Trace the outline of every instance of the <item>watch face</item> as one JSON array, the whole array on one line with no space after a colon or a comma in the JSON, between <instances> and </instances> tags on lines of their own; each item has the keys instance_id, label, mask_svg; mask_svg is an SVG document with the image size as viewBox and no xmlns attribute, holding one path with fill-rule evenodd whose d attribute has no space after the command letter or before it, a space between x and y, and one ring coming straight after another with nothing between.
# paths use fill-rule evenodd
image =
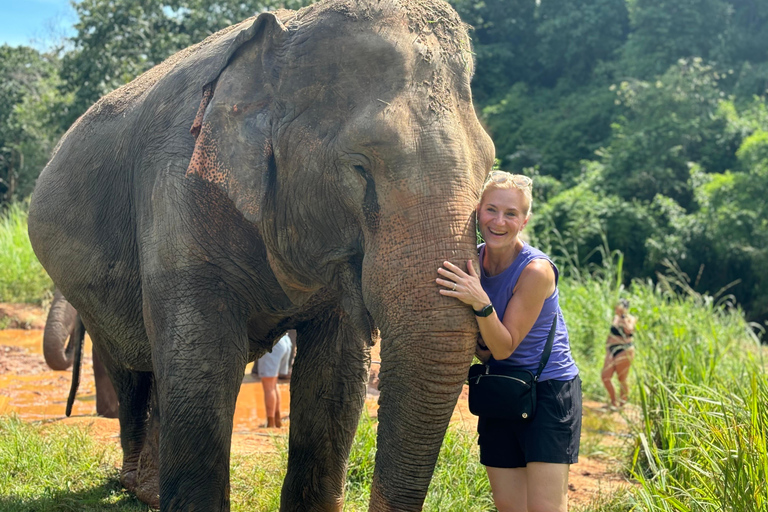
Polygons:
<instances>
[{"instance_id":1,"label":"watch face","mask_svg":"<svg viewBox=\"0 0 768 512\"><path fill-rule=\"evenodd\" d=\"M480 310L475 312L476 315L482 317L486 317L491 315L494 309L491 303Z\"/></svg>"}]
</instances>

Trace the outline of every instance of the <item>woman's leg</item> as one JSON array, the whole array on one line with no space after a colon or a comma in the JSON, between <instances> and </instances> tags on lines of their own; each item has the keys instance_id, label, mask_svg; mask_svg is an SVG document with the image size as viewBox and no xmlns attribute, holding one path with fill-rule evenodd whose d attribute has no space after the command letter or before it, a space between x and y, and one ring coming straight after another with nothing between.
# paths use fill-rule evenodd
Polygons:
<instances>
[{"instance_id":1,"label":"woman's leg","mask_svg":"<svg viewBox=\"0 0 768 512\"><path fill-rule=\"evenodd\" d=\"M261 377L261 382L263 388L267 421L267 427L270 428L277 427L275 420L275 416L279 417L279 394L277 390L277 376L273 377Z\"/></svg>"},{"instance_id":2,"label":"woman's leg","mask_svg":"<svg viewBox=\"0 0 768 512\"><path fill-rule=\"evenodd\" d=\"M568 506L567 494L568 488L569 465L537 462L529 462L525 470L527 479L527 500L528 512L567 512Z\"/></svg>"},{"instance_id":3,"label":"woman's leg","mask_svg":"<svg viewBox=\"0 0 768 512\"><path fill-rule=\"evenodd\" d=\"M628 385L627 380L632 361L634 357L634 347L630 347L624 351L615 358L614 366L618 377L620 388L620 399L622 404L628 402Z\"/></svg>"},{"instance_id":4,"label":"woman's leg","mask_svg":"<svg viewBox=\"0 0 768 512\"><path fill-rule=\"evenodd\" d=\"M612 377L616 369L614 362L614 358L608 350L606 354L603 368L601 374L602 381L609 395L611 404L613 406L617 406L616 393L613 385L612 384Z\"/></svg>"},{"instance_id":5,"label":"woman's leg","mask_svg":"<svg viewBox=\"0 0 768 512\"><path fill-rule=\"evenodd\" d=\"M527 485L526 468L500 468L485 466L491 487L494 502L499 512L527 512Z\"/></svg>"},{"instance_id":6,"label":"woman's leg","mask_svg":"<svg viewBox=\"0 0 768 512\"><path fill-rule=\"evenodd\" d=\"M493 494L494 502L499 512L567 512L567 499L569 464L559 464L531 462L524 468L500 468L486 467Z\"/></svg>"}]
</instances>

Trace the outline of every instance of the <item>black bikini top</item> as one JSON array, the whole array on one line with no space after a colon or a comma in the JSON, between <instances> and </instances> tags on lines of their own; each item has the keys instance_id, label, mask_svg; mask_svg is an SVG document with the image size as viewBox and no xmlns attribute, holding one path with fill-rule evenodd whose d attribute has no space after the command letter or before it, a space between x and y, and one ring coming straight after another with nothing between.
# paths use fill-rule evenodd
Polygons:
<instances>
[{"instance_id":1,"label":"black bikini top","mask_svg":"<svg viewBox=\"0 0 768 512\"><path fill-rule=\"evenodd\" d=\"M632 333L628 334L625 333L616 326L615 325L611 325L610 329L610 333L615 336L617 336L623 338L631 338L633 334Z\"/></svg>"}]
</instances>

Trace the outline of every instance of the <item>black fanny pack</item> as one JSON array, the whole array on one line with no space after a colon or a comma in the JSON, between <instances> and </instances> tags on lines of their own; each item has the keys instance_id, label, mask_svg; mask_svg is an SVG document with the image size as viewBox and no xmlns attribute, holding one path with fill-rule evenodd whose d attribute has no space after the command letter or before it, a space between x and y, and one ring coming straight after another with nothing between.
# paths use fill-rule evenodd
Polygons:
<instances>
[{"instance_id":1,"label":"black fanny pack","mask_svg":"<svg viewBox=\"0 0 768 512\"><path fill-rule=\"evenodd\" d=\"M469 396L468 400L470 412L475 415L490 418L506 418L527 421L532 419L536 411L536 384L549 358L553 343L557 322L557 311L556 313L547 340L536 375L527 370L506 368L502 365L492 367L487 364L475 364L470 367L468 378L469 386Z\"/></svg>"}]
</instances>

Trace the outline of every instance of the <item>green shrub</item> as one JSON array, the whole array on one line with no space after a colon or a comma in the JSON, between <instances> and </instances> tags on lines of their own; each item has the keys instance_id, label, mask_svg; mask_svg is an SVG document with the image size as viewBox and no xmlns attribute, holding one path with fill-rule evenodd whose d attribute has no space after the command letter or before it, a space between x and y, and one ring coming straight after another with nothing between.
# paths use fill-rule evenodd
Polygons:
<instances>
[{"instance_id":1,"label":"green shrub","mask_svg":"<svg viewBox=\"0 0 768 512\"><path fill-rule=\"evenodd\" d=\"M40 303L49 296L53 289L53 284L32 250L27 231L27 211L25 203L12 203L0 217L0 302Z\"/></svg>"}]
</instances>

